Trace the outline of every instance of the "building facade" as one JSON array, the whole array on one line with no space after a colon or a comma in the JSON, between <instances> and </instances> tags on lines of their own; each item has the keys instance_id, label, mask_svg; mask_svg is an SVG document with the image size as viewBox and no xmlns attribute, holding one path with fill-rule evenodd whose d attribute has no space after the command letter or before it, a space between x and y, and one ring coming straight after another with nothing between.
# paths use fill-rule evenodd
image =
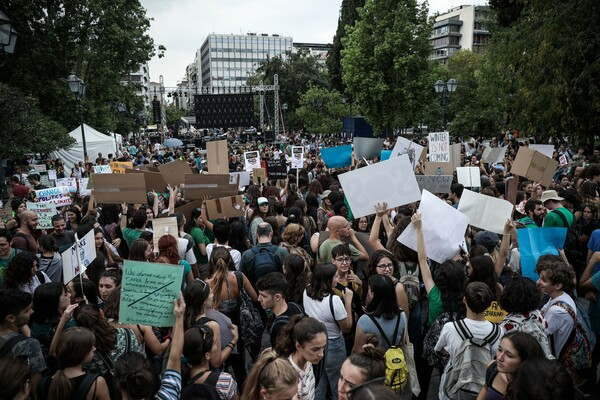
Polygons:
<instances>
[{"instance_id":1,"label":"building facade","mask_svg":"<svg viewBox=\"0 0 600 400\"><path fill-rule=\"evenodd\" d=\"M474 53L483 53L486 44L490 37L490 33L483 24L484 18L484 14L488 7L484 6L463 5L454 8L443 14L438 15L435 20L431 37L431 41L433 49L430 59L445 63L457 50L468 50Z\"/></svg>"},{"instance_id":2,"label":"building facade","mask_svg":"<svg viewBox=\"0 0 600 400\"><path fill-rule=\"evenodd\" d=\"M150 81L148 64L147 63L143 64L139 64L137 70L130 71L128 74L122 77L121 81L126 84L134 84L138 86L137 95L143 97L144 101L144 107L147 111L150 107L152 99L150 92Z\"/></svg>"},{"instance_id":3,"label":"building facade","mask_svg":"<svg viewBox=\"0 0 600 400\"><path fill-rule=\"evenodd\" d=\"M318 64L325 68L327 58L332 46L329 44L307 43L298 43L294 42L292 51L295 53L303 49L307 50L309 55L317 58Z\"/></svg>"}]
</instances>

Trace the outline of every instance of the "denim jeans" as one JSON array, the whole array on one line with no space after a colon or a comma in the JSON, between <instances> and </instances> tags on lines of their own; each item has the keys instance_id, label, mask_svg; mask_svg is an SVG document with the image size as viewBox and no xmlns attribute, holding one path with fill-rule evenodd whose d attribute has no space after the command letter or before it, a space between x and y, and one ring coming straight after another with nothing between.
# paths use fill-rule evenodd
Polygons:
<instances>
[{"instance_id":1,"label":"denim jeans","mask_svg":"<svg viewBox=\"0 0 600 400\"><path fill-rule=\"evenodd\" d=\"M341 367L346 358L345 342L342 335L338 338L328 340L327 356L325 362L324 373L316 389L315 399L326 399L327 390L328 384L331 389L333 400L338 400L338 395L337 386Z\"/></svg>"}]
</instances>

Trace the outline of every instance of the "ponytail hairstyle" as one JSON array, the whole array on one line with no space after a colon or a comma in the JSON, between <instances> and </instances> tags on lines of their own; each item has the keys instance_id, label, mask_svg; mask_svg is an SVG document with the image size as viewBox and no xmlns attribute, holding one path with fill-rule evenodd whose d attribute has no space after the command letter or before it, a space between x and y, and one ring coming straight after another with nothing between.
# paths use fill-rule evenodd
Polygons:
<instances>
[{"instance_id":1,"label":"ponytail hairstyle","mask_svg":"<svg viewBox=\"0 0 600 400\"><path fill-rule=\"evenodd\" d=\"M211 258L209 264L209 272L211 279L210 287L213 294L213 298L212 307L217 310L222 302L221 295L221 290L223 286L227 281L228 273L233 262L232 258L226 247L220 246L214 248L211 254Z\"/></svg>"},{"instance_id":2,"label":"ponytail hairstyle","mask_svg":"<svg viewBox=\"0 0 600 400\"><path fill-rule=\"evenodd\" d=\"M138 352L129 352L121 356L115 364L114 371L115 384L119 391L127 393L128 398L132 400L152 399L157 389L157 384L154 375L151 371L151 363Z\"/></svg>"},{"instance_id":3,"label":"ponytail hairstyle","mask_svg":"<svg viewBox=\"0 0 600 400\"><path fill-rule=\"evenodd\" d=\"M287 358L291 354L296 352L296 344L298 343L302 346L306 343L311 341L320 333L327 335L327 331L325 325L319 321L313 318L300 315L293 315L287 324L283 326L277 337L277 342L275 348L276 353L281 357Z\"/></svg>"},{"instance_id":4,"label":"ponytail hairstyle","mask_svg":"<svg viewBox=\"0 0 600 400\"><path fill-rule=\"evenodd\" d=\"M258 359L253 366L246 379L243 392L241 398L245 400L258 400L262 399L261 390L265 390L269 394L274 396L298 384L298 375L294 368L287 359L279 358L275 352L267 352Z\"/></svg>"},{"instance_id":5,"label":"ponytail hairstyle","mask_svg":"<svg viewBox=\"0 0 600 400\"><path fill-rule=\"evenodd\" d=\"M62 335L59 340L57 348L57 360L59 369L54 375L48 393L48 400L59 400L66 399L71 397L73 388L71 380L64 374L64 369L84 364L86 358L95 345L95 335L90 330L85 328L74 327L66 330Z\"/></svg>"},{"instance_id":6,"label":"ponytail hairstyle","mask_svg":"<svg viewBox=\"0 0 600 400\"><path fill-rule=\"evenodd\" d=\"M208 365L209 361L206 357L207 354L211 352L214 342L214 333L212 329L206 325L193 326L185 332L184 337L183 355L187 359L189 366L201 366L204 364ZM186 382L190 379L190 368L184 368L182 371L183 381Z\"/></svg>"},{"instance_id":7,"label":"ponytail hairstyle","mask_svg":"<svg viewBox=\"0 0 600 400\"><path fill-rule=\"evenodd\" d=\"M204 280L196 279L188 284L187 285L183 293L184 299L186 306L184 322L184 327L187 329L191 328L194 324L198 316L203 313L206 302L210 294L210 287Z\"/></svg>"},{"instance_id":8,"label":"ponytail hairstyle","mask_svg":"<svg viewBox=\"0 0 600 400\"><path fill-rule=\"evenodd\" d=\"M351 354L347 359L351 364L361 369L364 377L363 382L385 377L386 368L385 363L384 351L381 347L376 347L378 343L378 338L372 334L368 334L366 338L366 344L359 352Z\"/></svg>"}]
</instances>

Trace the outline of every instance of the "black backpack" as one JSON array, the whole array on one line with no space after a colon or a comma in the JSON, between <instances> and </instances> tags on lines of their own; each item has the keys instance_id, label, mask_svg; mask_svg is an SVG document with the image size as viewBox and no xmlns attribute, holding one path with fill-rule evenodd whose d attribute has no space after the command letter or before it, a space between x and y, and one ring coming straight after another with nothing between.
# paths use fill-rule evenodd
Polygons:
<instances>
[{"instance_id":1,"label":"black backpack","mask_svg":"<svg viewBox=\"0 0 600 400\"><path fill-rule=\"evenodd\" d=\"M4 342L0 347L0 358L4 358L10 354L14 346L21 341L27 339L28 337L24 335L20 334L18 334L14 336L7 340L1 339L0 340L4 341Z\"/></svg>"},{"instance_id":2,"label":"black backpack","mask_svg":"<svg viewBox=\"0 0 600 400\"><path fill-rule=\"evenodd\" d=\"M182 387L180 399L183 400L201 399L206 400L220 400L220 397L216 389L216 385L220 376L220 372L211 371L209 375L203 383L193 383L194 381L207 372L208 371L202 371L201 373L197 374L189 379L185 386Z\"/></svg>"},{"instance_id":3,"label":"black backpack","mask_svg":"<svg viewBox=\"0 0 600 400\"><path fill-rule=\"evenodd\" d=\"M573 224L569 225L565 215L561 212L560 209L554 210L554 213L559 216L567 230L567 233L564 245L564 251L568 261L573 267L578 274L582 273L585 266L584 259L585 255L578 235L574 227L575 223L575 217L573 220Z\"/></svg>"},{"instance_id":4,"label":"black backpack","mask_svg":"<svg viewBox=\"0 0 600 400\"><path fill-rule=\"evenodd\" d=\"M71 397L71 399L78 400L85 400L90 389L99 376L98 374L88 373L84 378L82 382L74 393ZM37 386L37 399L47 399L47 390L49 386L48 381L52 377L48 376L44 376L39 382Z\"/></svg>"},{"instance_id":5,"label":"black backpack","mask_svg":"<svg viewBox=\"0 0 600 400\"><path fill-rule=\"evenodd\" d=\"M251 249L254 256L252 266L249 272L249 279L254 287L259 279L267 274L273 272L282 272L282 263L280 258L275 253L279 246L271 245L268 247L260 247L255 246Z\"/></svg>"}]
</instances>

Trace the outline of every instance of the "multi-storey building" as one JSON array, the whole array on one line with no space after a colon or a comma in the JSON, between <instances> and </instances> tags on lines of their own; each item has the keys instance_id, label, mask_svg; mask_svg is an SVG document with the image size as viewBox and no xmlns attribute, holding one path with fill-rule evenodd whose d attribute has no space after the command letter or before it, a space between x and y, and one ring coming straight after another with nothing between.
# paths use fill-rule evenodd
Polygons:
<instances>
[{"instance_id":1,"label":"multi-storey building","mask_svg":"<svg viewBox=\"0 0 600 400\"><path fill-rule=\"evenodd\" d=\"M326 62L329 52L331 49L331 44L306 43L298 43L294 42L292 51L295 53L302 49L307 50L309 55L317 58L319 64L324 67L326 66Z\"/></svg>"},{"instance_id":2,"label":"multi-storey building","mask_svg":"<svg viewBox=\"0 0 600 400\"><path fill-rule=\"evenodd\" d=\"M484 18L484 12L489 8L485 6L462 5L451 9L447 12L436 17L431 38L431 42L434 49L430 58L445 63L457 50L469 50L475 53L481 53L490 37L490 33L483 24Z\"/></svg>"},{"instance_id":3,"label":"multi-storey building","mask_svg":"<svg viewBox=\"0 0 600 400\"><path fill-rule=\"evenodd\" d=\"M139 64L137 70L130 71L128 74L122 77L121 81L126 84L134 84L138 85L137 95L144 97L144 108L149 111L152 99L150 91L150 81L148 64L146 63L144 64Z\"/></svg>"}]
</instances>

